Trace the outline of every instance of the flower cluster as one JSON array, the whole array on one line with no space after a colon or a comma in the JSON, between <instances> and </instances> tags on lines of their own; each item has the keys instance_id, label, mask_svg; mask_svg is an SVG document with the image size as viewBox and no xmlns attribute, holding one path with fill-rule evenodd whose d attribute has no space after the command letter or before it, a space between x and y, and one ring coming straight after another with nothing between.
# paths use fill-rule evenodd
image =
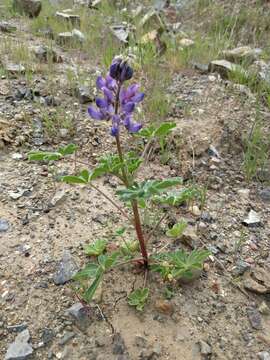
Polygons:
<instances>
[{"instance_id":1,"label":"flower cluster","mask_svg":"<svg viewBox=\"0 0 270 360\"><path fill-rule=\"evenodd\" d=\"M96 80L97 89L101 91L104 97L96 99L96 107L90 106L88 110L90 117L96 120L112 120L111 135L114 136L118 136L121 125L125 126L129 133L136 133L142 128L141 124L133 121L133 115L136 105L142 101L145 93L139 92L139 85L135 83L125 88L123 85L124 81L132 79L133 70L127 63L118 58L119 59L114 60L110 68L109 74L104 79L101 75Z\"/></svg>"}]
</instances>

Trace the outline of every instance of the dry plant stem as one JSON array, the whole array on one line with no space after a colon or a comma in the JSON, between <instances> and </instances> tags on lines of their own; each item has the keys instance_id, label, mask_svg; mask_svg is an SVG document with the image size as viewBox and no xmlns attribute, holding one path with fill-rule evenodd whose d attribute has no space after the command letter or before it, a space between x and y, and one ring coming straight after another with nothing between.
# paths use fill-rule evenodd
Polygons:
<instances>
[{"instance_id":1,"label":"dry plant stem","mask_svg":"<svg viewBox=\"0 0 270 360\"><path fill-rule=\"evenodd\" d=\"M149 234L146 240L146 242L147 244L149 240L150 240L154 233L157 229L167 216L167 213L165 213L156 224L155 226Z\"/></svg>"}]
</instances>

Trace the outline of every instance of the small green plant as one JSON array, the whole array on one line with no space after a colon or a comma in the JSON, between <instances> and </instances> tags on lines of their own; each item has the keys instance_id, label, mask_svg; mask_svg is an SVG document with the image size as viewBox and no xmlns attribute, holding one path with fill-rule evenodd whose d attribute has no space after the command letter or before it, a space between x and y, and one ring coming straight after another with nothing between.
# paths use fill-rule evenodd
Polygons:
<instances>
[{"instance_id":1,"label":"small green plant","mask_svg":"<svg viewBox=\"0 0 270 360\"><path fill-rule=\"evenodd\" d=\"M137 289L130 293L128 297L128 303L130 306L134 306L138 311L143 311L145 305L148 299L149 295L149 289L147 288L143 288L141 289Z\"/></svg>"},{"instance_id":2,"label":"small green plant","mask_svg":"<svg viewBox=\"0 0 270 360\"><path fill-rule=\"evenodd\" d=\"M98 256L102 254L105 250L107 245L107 241L102 239L98 239L92 244L86 246L84 250L85 250L86 255L91 256Z\"/></svg>"},{"instance_id":3,"label":"small green plant","mask_svg":"<svg viewBox=\"0 0 270 360\"><path fill-rule=\"evenodd\" d=\"M263 170L268 162L269 158L270 146L270 140L265 139L261 121L256 120L252 129L249 136L246 138L245 142L244 161L243 166L246 177L248 181L250 181L257 176L259 170Z\"/></svg>"},{"instance_id":4,"label":"small green plant","mask_svg":"<svg viewBox=\"0 0 270 360\"><path fill-rule=\"evenodd\" d=\"M210 252L206 250L194 250L189 254L182 250L179 251L154 255L153 258L156 263L150 266L152 271L160 273L163 279L171 281L177 279L181 278L192 279L197 272L202 270L203 263L207 258L210 254Z\"/></svg>"},{"instance_id":5,"label":"small green plant","mask_svg":"<svg viewBox=\"0 0 270 360\"><path fill-rule=\"evenodd\" d=\"M148 207L151 203L155 204L162 203L175 205L197 196L199 191L194 187L183 189L174 196L170 192L172 188L177 188L182 185L182 178L148 179L140 181L135 177L144 160L144 151L140 156L135 152L124 152L121 143L121 133L124 127L130 136L138 135L145 136L150 140L154 139L162 143L165 137L175 127L174 123L162 123L156 128L152 127L141 131L142 124L137 121L135 109L137 104L143 100L144 94L139 91L139 85L135 83L128 87L124 87L124 82L132 78L133 70L126 61L116 57L111 66L109 75L105 78L99 76L97 80L97 89L102 92L104 97L95 99L97 107L91 106L88 110L89 115L96 120L111 120L110 134L115 140L117 153L104 155L93 169L76 169L74 174L61 176L61 181L70 184L89 186L105 198L132 226L137 239L129 241L125 239L126 226L117 230L116 236L123 239L123 244L116 251L104 253L107 246L106 240L98 240L93 244L87 246L85 250L87 255L96 257L96 259L75 275L74 279L77 284L76 289L82 302L91 302L95 293L105 274L116 267L128 263L133 263L143 268L145 272L152 270L160 273L164 279L187 277L192 276L193 270L201 269L203 261L208 257L208 252L194 250L190 255L184 251L178 251L167 254L162 254L149 253L148 244L150 237L145 231L141 218L140 209ZM58 161L75 154L76 161L77 146L70 144L53 152L34 151L29 154L29 160ZM123 204L124 209L113 199L96 186L95 180L104 175L116 177L121 184L120 188L116 190L116 195ZM142 311L150 291L144 285L144 289L138 289L128 296L129 304ZM169 234L174 236L184 229L183 223L180 228L174 227ZM155 224L153 231L160 225L164 217Z\"/></svg>"},{"instance_id":6,"label":"small green plant","mask_svg":"<svg viewBox=\"0 0 270 360\"><path fill-rule=\"evenodd\" d=\"M174 225L171 229L167 230L166 234L168 237L175 238L179 238L183 233L187 226L187 225L186 221L182 220L182 221Z\"/></svg>"}]
</instances>

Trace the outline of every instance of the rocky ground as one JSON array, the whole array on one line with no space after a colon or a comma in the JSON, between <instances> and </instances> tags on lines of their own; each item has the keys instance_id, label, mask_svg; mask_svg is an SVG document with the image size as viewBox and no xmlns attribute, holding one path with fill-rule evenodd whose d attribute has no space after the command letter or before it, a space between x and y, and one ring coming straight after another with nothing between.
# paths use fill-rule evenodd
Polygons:
<instances>
[{"instance_id":1,"label":"rocky ground","mask_svg":"<svg viewBox=\"0 0 270 360\"><path fill-rule=\"evenodd\" d=\"M92 167L100 156L114 147L113 139L109 137L107 124L96 124L87 117L87 106L94 99L93 82L100 64L89 64L88 58L78 51L68 50L54 43L55 58L53 80L49 76L48 63L44 62L44 40L31 32L28 18L14 16L8 20L9 26L18 28L7 31L0 27L0 42L7 44L13 41L22 42L33 56L34 71L30 80L19 62L8 56L7 49L3 50L6 56L2 62L3 73L0 83L0 318L0 354L3 359L37 359L108 360L167 359L171 360L224 359L270 359L270 272L269 241L270 205L269 168L264 168L259 180L247 182L243 168L243 136L249 133L259 111L265 125L264 133L269 136L269 109L262 103L258 111L256 98L247 87L228 81L219 67L206 69L200 66L178 70L170 79L166 92L170 100L167 119L177 124L168 143L169 157L163 165L158 150L142 170L140 177L182 176L186 180L207 188L206 202L189 208L179 208L172 216L177 219L185 218L189 225L188 244L176 243L174 247L207 247L212 253L199 279L191 283L174 285L172 299L164 299L165 284L151 273L147 281L152 296L141 314L127 305L127 295L135 288L143 284L143 277L131 266L123 266L107 275L91 309L83 307L75 296L70 279L87 261L82 248L99 237L109 238L112 246L116 243L115 230L123 225L124 219L92 189L65 185L56 181L55 171L64 175L72 170L72 164L65 162L57 168L48 168L46 164L28 162L27 153L32 149L51 149L73 141L80 146L78 161L88 162ZM65 74L78 63L88 77L88 86L80 86L73 92ZM117 183L110 178L98 181L98 186L112 196ZM155 234L150 247L159 249L166 244L163 228ZM125 146L136 147L136 139L125 138ZM171 21L172 12L166 12ZM132 239L132 231L127 234Z\"/></svg>"}]
</instances>

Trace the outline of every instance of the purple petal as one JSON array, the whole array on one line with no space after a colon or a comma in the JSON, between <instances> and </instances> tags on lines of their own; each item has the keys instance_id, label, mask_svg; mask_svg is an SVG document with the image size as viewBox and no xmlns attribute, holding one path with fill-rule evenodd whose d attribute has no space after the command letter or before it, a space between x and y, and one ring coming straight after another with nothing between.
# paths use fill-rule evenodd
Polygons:
<instances>
[{"instance_id":1,"label":"purple petal","mask_svg":"<svg viewBox=\"0 0 270 360\"><path fill-rule=\"evenodd\" d=\"M111 135L115 137L116 136L119 134L119 126L117 125L113 125L111 129Z\"/></svg>"},{"instance_id":2,"label":"purple petal","mask_svg":"<svg viewBox=\"0 0 270 360\"><path fill-rule=\"evenodd\" d=\"M104 78L102 76L98 76L97 80L96 81L96 85L99 90L102 90L103 87L106 86L106 82Z\"/></svg>"},{"instance_id":3,"label":"purple petal","mask_svg":"<svg viewBox=\"0 0 270 360\"><path fill-rule=\"evenodd\" d=\"M123 111L128 114L133 112L135 107L135 103L131 102L129 102L125 104L122 107Z\"/></svg>"},{"instance_id":4,"label":"purple petal","mask_svg":"<svg viewBox=\"0 0 270 360\"><path fill-rule=\"evenodd\" d=\"M113 102L114 98L114 96L112 92L106 87L104 87L103 90L104 96L111 102Z\"/></svg>"},{"instance_id":5,"label":"purple petal","mask_svg":"<svg viewBox=\"0 0 270 360\"><path fill-rule=\"evenodd\" d=\"M109 71L110 77L114 78L112 79L117 79L119 76L119 62L117 62L119 61L115 62L110 66L110 70Z\"/></svg>"},{"instance_id":6,"label":"purple petal","mask_svg":"<svg viewBox=\"0 0 270 360\"><path fill-rule=\"evenodd\" d=\"M129 97L133 97L139 89L140 85L136 83L131 85L127 88L127 93Z\"/></svg>"},{"instance_id":7,"label":"purple petal","mask_svg":"<svg viewBox=\"0 0 270 360\"><path fill-rule=\"evenodd\" d=\"M110 89L111 90L115 90L115 89L117 85L116 81L109 75L107 75L105 81L106 79L106 87Z\"/></svg>"},{"instance_id":8,"label":"purple petal","mask_svg":"<svg viewBox=\"0 0 270 360\"><path fill-rule=\"evenodd\" d=\"M124 120L124 125L128 130L131 122L131 115L127 115Z\"/></svg>"},{"instance_id":9,"label":"purple petal","mask_svg":"<svg viewBox=\"0 0 270 360\"><path fill-rule=\"evenodd\" d=\"M99 108L103 108L103 109L108 107L108 103L107 99L97 98L96 100L96 104Z\"/></svg>"},{"instance_id":10,"label":"purple petal","mask_svg":"<svg viewBox=\"0 0 270 360\"><path fill-rule=\"evenodd\" d=\"M103 120L105 119L104 114L103 114L99 111L98 111L93 107L92 106L88 108L88 113L90 116L92 118L96 120Z\"/></svg>"},{"instance_id":11,"label":"purple petal","mask_svg":"<svg viewBox=\"0 0 270 360\"><path fill-rule=\"evenodd\" d=\"M130 123L129 126L128 131L131 133L136 133L142 128L142 124L138 123Z\"/></svg>"},{"instance_id":12,"label":"purple petal","mask_svg":"<svg viewBox=\"0 0 270 360\"><path fill-rule=\"evenodd\" d=\"M141 102L144 98L145 94L143 93L139 93L137 94L134 96L133 96L131 100L135 103L137 103Z\"/></svg>"},{"instance_id":13,"label":"purple petal","mask_svg":"<svg viewBox=\"0 0 270 360\"><path fill-rule=\"evenodd\" d=\"M127 102L128 100L127 91L126 89L122 87L120 91L119 99L120 99L121 104L123 104Z\"/></svg>"}]
</instances>

